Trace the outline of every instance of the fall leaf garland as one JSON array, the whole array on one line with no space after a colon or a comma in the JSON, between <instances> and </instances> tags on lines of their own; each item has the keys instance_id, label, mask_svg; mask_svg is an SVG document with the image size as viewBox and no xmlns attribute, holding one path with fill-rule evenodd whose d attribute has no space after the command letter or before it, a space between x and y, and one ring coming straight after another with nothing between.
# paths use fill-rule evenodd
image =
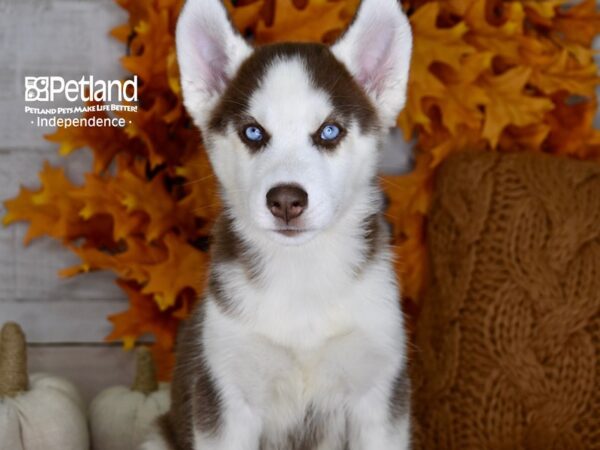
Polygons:
<instances>
[{"instance_id":1,"label":"fall leaf garland","mask_svg":"<svg viewBox=\"0 0 600 450\"><path fill-rule=\"evenodd\" d=\"M114 329L107 339L120 339L130 348L139 337L149 332L157 338L154 348L162 379L169 376L176 327L201 293L206 269L209 232L219 209L215 182L198 134L182 107L174 45L174 30L182 0L116 0L129 14L129 22L112 30L111 35L127 45L128 52L121 60L123 67L140 78L138 113L118 112L129 123L125 128L105 127L62 128L46 138L59 144L59 153L66 157L80 148L90 148L95 160L81 187L69 182L62 169L45 165L40 174L40 189L22 189L17 197L5 202L7 211L3 224L26 220L30 225L24 242L46 235L57 239L79 256L81 264L60 271L64 277L95 270L112 270L129 300L129 309L110 317ZM600 30L600 17L593 0L573 4L559 0L536 1L464 0L427 1L415 0L403 2L414 31L414 52L407 105L397 122L408 138L416 138L416 168L409 175L380 178L391 204L385 215L393 225L398 271L403 283L405 309L413 316L418 315L418 301L426 279L426 253L424 228L435 169L453 151L538 151L589 159L600 159L600 133L592 124L597 105L594 90L599 81L590 42ZM332 42L345 29L360 0L239 0L225 3L237 28L257 44L288 40Z\"/></svg>"}]
</instances>

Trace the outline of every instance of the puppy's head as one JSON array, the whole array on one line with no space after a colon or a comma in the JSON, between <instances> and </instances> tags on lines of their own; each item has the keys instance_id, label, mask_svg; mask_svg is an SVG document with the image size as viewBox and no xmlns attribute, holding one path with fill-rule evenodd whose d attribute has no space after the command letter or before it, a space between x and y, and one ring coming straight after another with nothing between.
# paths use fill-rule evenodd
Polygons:
<instances>
[{"instance_id":1,"label":"puppy's head","mask_svg":"<svg viewBox=\"0 0 600 450\"><path fill-rule=\"evenodd\" d=\"M341 39L331 47L318 44L277 44L253 49L234 31L220 0L188 0L181 14L177 28L177 50L185 106L200 129L216 174L222 186L225 204L236 221L250 233L258 233L284 244L301 244L326 229L353 209L360 197L365 204L376 170L378 144L382 134L394 121L405 102L411 47L410 27L396 0L363 0L356 19Z\"/></svg>"}]
</instances>

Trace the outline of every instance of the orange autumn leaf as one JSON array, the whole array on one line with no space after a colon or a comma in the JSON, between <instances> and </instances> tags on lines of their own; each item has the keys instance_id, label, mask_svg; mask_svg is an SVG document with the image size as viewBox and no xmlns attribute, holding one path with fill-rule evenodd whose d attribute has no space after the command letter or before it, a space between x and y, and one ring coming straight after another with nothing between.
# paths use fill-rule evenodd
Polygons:
<instances>
[{"instance_id":1,"label":"orange autumn leaf","mask_svg":"<svg viewBox=\"0 0 600 450\"><path fill-rule=\"evenodd\" d=\"M35 193L21 186L19 194L15 198L4 201L4 204L7 211L3 219L3 224L6 226L18 221L26 221L30 223L26 234L24 238L24 244L27 245L33 239L46 235L51 235L51 231L49 230L49 226L58 220L57 211L49 205L44 206L36 205L33 200Z\"/></svg>"},{"instance_id":2,"label":"orange autumn leaf","mask_svg":"<svg viewBox=\"0 0 600 450\"><path fill-rule=\"evenodd\" d=\"M489 140L492 146L496 146L505 127L510 124L518 126L523 126L542 121L546 113L553 108L553 102L548 99L531 95L526 92L526 85L531 74L531 69L524 67L517 67L495 77L486 77L483 84L491 101L486 106L486 116L482 136Z\"/></svg>"},{"instance_id":3,"label":"orange autumn leaf","mask_svg":"<svg viewBox=\"0 0 600 450\"><path fill-rule=\"evenodd\" d=\"M86 174L84 186L72 195L82 202L82 207L79 212L80 217L87 219L103 215L110 217L112 224L112 239L116 242L129 236L141 233L146 222L144 215L140 213L129 213L116 195L114 187L116 183L114 179L106 175Z\"/></svg>"},{"instance_id":4,"label":"orange autumn leaf","mask_svg":"<svg viewBox=\"0 0 600 450\"><path fill-rule=\"evenodd\" d=\"M289 41L314 41L321 42L326 41L332 32L341 33L350 18L343 13L347 7L346 2L326 0L310 0L308 6L303 9L297 9L292 1L276 1L272 25L260 20L256 28L256 39L258 43ZM358 7L358 1L354 1L354 6Z\"/></svg>"},{"instance_id":5,"label":"orange autumn leaf","mask_svg":"<svg viewBox=\"0 0 600 450\"><path fill-rule=\"evenodd\" d=\"M246 35L253 30L261 19L265 8L265 0L250 0L252 1L241 2L235 6L232 2L224 2L227 8L233 23L237 29L241 32L242 35Z\"/></svg>"},{"instance_id":6,"label":"orange autumn leaf","mask_svg":"<svg viewBox=\"0 0 600 450\"><path fill-rule=\"evenodd\" d=\"M152 294L161 311L173 306L178 295L187 288L191 288L199 292L204 282L207 259L206 253L199 251L175 235L169 233L164 239L168 255L166 260L157 264L150 265L146 268L149 280L142 290L143 294Z\"/></svg>"},{"instance_id":7,"label":"orange autumn leaf","mask_svg":"<svg viewBox=\"0 0 600 450\"><path fill-rule=\"evenodd\" d=\"M546 27L552 27L552 20L556 15L556 8L560 6L562 2L561 0L546 0L541 2L536 0L523 0L523 4L528 20L535 25L540 25Z\"/></svg>"},{"instance_id":8,"label":"orange autumn leaf","mask_svg":"<svg viewBox=\"0 0 600 450\"><path fill-rule=\"evenodd\" d=\"M556 153L566 155L575 156L580 158L600 160L600 131L593 128L594 118L597 112L598 104L596 100L579 97L569 97L563 93L557 95L553 98L555 107L547 116L547 121L550 126L550 132L546 145Z\"/></svg>"},{"instance_id":9,"label":"orange autumn leaf","mask_svg":"<svg viewBox=\"0 0 600 450\"><path fill-rule=\"evenodd\" d=\"M476 83L479 77L491 68L492 53L481 52L465 56L461 66L460 72L449 67L439 66L436 71L436 75L444 82L443 92L439 97L429 100L429 104L438 106L442 116L442 122L446 129L453 135L460 135L461 125L474 129L479 129L484 116L482 108L490 102L490 98L483 87ZM427 98L424 104L428 104Z\"/></svg>"},{"instance_id":10,"label":"orange autumn leaf","mask_svg":"<svg viewBox=\"0 0 600 450\"><path fill-rule=\"evenodd\" d=\"M509 125L501 136L498 146L499 150L510 152L523 151L538 151L546 142L550 132L550 126L545 123L534 123L526 126L520 127Z\"/></svg>"},{"instance_id":11,"label":"orange autumn leaf","mask_svg":"<svg viewBox=\"0 0 600 450\"><path fill-rule=\"evenodd\" d=\"M45 235L61 240L67 240L79 236L80 220L77 215L80 204L69 194L76 188L67 178L62 168L54 168L46 162L40 176L41 187L33 191L22 187L20 193L16 198L5 201L7 212L3 219L4 226L17 221L27 221L31 224L24 239L25 245L33 239Z\"/></svg>"},{"instance_id":12,"label":"orange autumn leaf","mask_svg":"<svg viewBox=\"0 0 600 450\"><path fill-rule=\"evenodd\" d=\"M423 72L434 62L444 63L457 70L461 69L461 64L465 56L474 53L475 49L466 43L463 38L468 31L467 25L463 22L459 22L453 26L442 28L436 24L441 11L441 5L435 1L426 4L415 12L410 19L413 32L420 38L414 40L414 59L412 63L411 70L418 72Z\"/></svg>"},{"instance_id":13,"label":"orange autumn leaf","mask_svg":"<svg viewBox=\"0 0 600 450\"><path fill-rule=\"evenodd\" d=\"M144 240L132 237L120 242L121 248L109 251L92 246L83 245L79 246L73 245L69 246L70 250L81 259L81 263L61 270L59 275L67 277L98 270L109 270L116 274L119 278L134 281L138 284L143 285L147 283L149 279L148 266L158 264L167 258L166 249L158 246L148 246Z\"/></svg>"},{"instance_id":14,"label":"orange autumn leaf","mask_svg":"<svg viewBox=\"0 0 600 450\"><path fill-rule=\"evenodd\" d=\"M95 127L78 127L58 128L54 133L44 136L47 140L58 143L59 147L58 151L61 156L68 156L74 151L85 147L92 150L94 157L94 163L93 170L96 172L101 172L105 170L113 159L123 147L131 145L130 140L121 128L110 126ZM93 118L104 119L109 117L105 111L98 112L86 112L82 117L89 118ZM89 103L89 105L100 105L97 103Z\"/></svg>"},{"instance_id":15,"label":"orange autumn leaf","mask_svg":"<svg viewBox=\"0 0 600 450\"><path fill-rule=\"evenodd\" d=\"M113 323L114 328L112 332L107 336L106 340L122 339L127 343L126 347L131 348L138 337L147 333L151 333L156 337L158 345L164 349L172 349L174 342L174 337L179 319L163 313L158 307L154 301L151 295L146 295L141 292L139 286L132 282L118 281L118 285L123 289L129 300L129 310L109 316L109 320ZM178 307L173 307L171 311L176 311Z\"/></svg>"},{"instance_id":16,"label":"orange autumn leaf","mask_svg":"<svg viewBox=\"0 0 600 450\"><path fill-rule=\"evenodd\" d=\"M166 7L158 8L146 7L144 16L133 26L134 38L130 45L132 50L130 55L122 57L121 61L124 68L141 77L144 83L141 88L147 90L150 86L154 89L164 89L168 87L167 68L167 61L169 52L174 45L174 36L175 18L172 10Z\"/></svg>"},{"instance_id":17,"label":"orange autumn leaf","mask_svg":"<svg viewBox=\"0 0 600 450\"><path fill-rule=\"evenodd\" d=\"M561 91L568 91L574 95L593 96L596 87L600 79L597 73L597 68L591 60L592 54L586 64L582 65L572 56L568 50L565 49L560 52L555 53L544 67L534 69L529 82L547 95L551 95Z\"/></svg>"},{"instance_id":18,"label":"orange autumn leaf","mask_svg":"<svg viewBox=\"0 0 600 450\"><path fill-rule=\"evenodd\" d=\"M149 180L130 171L123 171L116 179L114 186L114 193L129 214L139 212L147 217L147 226L144 234L149 242L153 241L177 225L177 206L175 200L165 189L165 173L160 173Z\"/></svg>"},{"instance_id":19,"label":"orange autumn leaf","mask_svg":"<svg viewBox=\"0 0 600 450\"><path fill-rule=\"evenodd\" d=\"M520 60L520 50L521 42L524 37L525 11L521 2L504 2L497 0L490 0L486 1L472 1L463 18L469 30L466 40L477 49L493 53L498 58L502 58L505 63L513 64Z\"/></svg>"},{"instance_id":20,"label":"orange autumn leaf","mask_svg":"<svg viewBox=\"0 0 600 450\"><path fill-rule=\"evenodd\" d=\"M415 12L410 18L414 33L420 39L414 39L413 56L409 84L407 104L399 119L399 123L407 137L412 136L412 131L416 125L421 125L430 130L430 119L423 104L425 98L445 99L447 92L444 85L431 71L431 67L435 63L446 64L455 70L460 71L463 59L468 55L474 53L475 49L466 43L463 38L468 29L464 23L459 23L452 27L443 29L436 27L437 18L440 13L440 4L433 2L426 4Z\"/></svg>"},{"instance_id":21,"label":"orange autumn leaf","mask_svg":"<svg viewBox=\"0 0 600 450\"><path fill-rule=\"evenodd\" d=\"M584 0L578 3L572 2L565 2L557 9L557 13L553 23L553 33L560 34L566 39L580 45L589 47L594 39L600 31L600 16L598 12L596 0Z\"/></svg>"},{"instance_id":22,"label":"orange autumn leaf","mask_svg":"<svg viewBox=\"0 0 600 450\"><path fill-rule=\"evenodd\" d=\"M195 152L180 166L175 169L177 175L186 179L185 187L190 193L178 203L179 210L181 214L191 210L195 215L205 219L200 222L196 221L195 226L198 231L209 233L212 228L214 218L216 218L221 210L221 205L219 200L217 183L208 159L206 152Z\"/></svg>"}]
</instances>

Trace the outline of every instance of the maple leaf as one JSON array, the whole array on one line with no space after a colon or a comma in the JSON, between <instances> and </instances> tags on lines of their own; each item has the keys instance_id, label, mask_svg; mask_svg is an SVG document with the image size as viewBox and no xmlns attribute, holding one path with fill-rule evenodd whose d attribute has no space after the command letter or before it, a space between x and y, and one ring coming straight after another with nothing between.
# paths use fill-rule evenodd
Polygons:
<instances>
[{"instance_id":1,"label":"maple leaf","mask_svg":"<svg viewBox=\"0 0 600 450\"><path fill-rule=\"evenodd\" d=\"M597 112L598 101L581 97L571 97L564 93L558 93L553 98L555 108L547 115L546 120L550 126L550 132L546 145L557 154L570 155L586 159L595 158L600 160L600 132L592 126Z\"/></svg>"},{"instance_id":2,"label":"maple leaf","mask_svg":"<svg viewBox=\"0 0 600 450\"><path fill-rule=\"evenodd\" d=\"M173 103L168 96L154 98L149 107L135 112L122 112L118 114L127 121L125 132L134 142L139 142L139 152L146 156L152 169L170 161L175 161L189 148L190 144L198 141L188 138L194 133L182 129L179 136L173 136L172 131L173 126L180 126L184 121L182 117L183 110L180 102ZM165 86L170 90L168 81ZM185 139L189 139L186 144Z\"/></svg>"},{"instance_id":3,"label":"maple leaf","mask_svg":"<svg viewBox=\"0 0 600 450\"><path fill-rule=\"evenodd\" d=\"M67 156L75 150L83 148L90 148L94 156L94 163L93 170L98 173L104 171L109 165L115 156L124 148L130 147L132 144L127 136L120 127L106 126L82 126L76 127L72 126L59 128L53 133L44 136L46 140L60 144L58 152L62 156ZM107 112L103 111L87 111L83 116L88 119L95 118L101 120L109 117ZM93 102L89 102L86 106L99 106L101 103Z\"/></svg>"},{"instance_id":4,"label":"maple leaf","mask_svg":"<svg viewBox=\"0 0 600 450\"><path fill-rule=\"evenodd\" d=\"M550 126L546 123L534 123L526 126L520 127L509 125L502 134L498 145L498 149L506 152L527 151L539 151L543 146L550 132Z\"/></svg>"},{"instance_id":5,"label":"maple leaf","mask_svg":"<svg viewBox=\"0 0 600 450\"><path fill-rule=\"evenodd\" d=\"M24 238L24 243L28 244L32 239L46 235L62 240L68 240L79 236L80 225L77 213L81 205L69 194L76 188L67 178L62 168L55 168L45 161L44 167L40 173L41 188L35 190L31 190L21 187L20 193L15 199L11 199L4 202L7 212L3 219L3 224L8 225L17 221L29 221L28 230Z\"/></svg>"},{"instance_id":6,"label":"maple leaf","mask_svg":"<svg viewBox=\"0 0 600 450\"><path fill-rule=\"evenodd\" d=\"M464 15L464 19L468 26L471 34L476 35L496 36L499 39L511 38L523 34L524 21L525 15L523 2L504 2L500 0L492 0L490 1L475 1L471 2Z\"/></svg>"},{"instance_id":7,"label":"maple leaf","mask_svg":"<svg viewBox=\"0 0 600 450\"><path fill-rule=\"evenodd\" d=\"M568 2L562 3L561 7L557 9L557 13L553 21L552 33L562 35L566 39L584 46L589 47L594 39L600 32L600 16L597 10L597 4L595 0L584 0L577 4Z\"/></svg>"},{"instance_id":8,"label":"maple leaf","mask_svg":"<svg viewBox=\"0 0 600 450\"><path fill-rule=\"evenodd\" d=\"M177 225L177 206L174 200L165 188L164 173L158 174L148 181L145 176L141 177L133 172L129 171L121 171L113 185L115 194L128 213L139 212L148 217L146 221L147 225L145 233L148 241L153 241L172 228Z\"/></svg>"},{"instance_id":9,"label":"maple leaf","mask_svg":"<svg viewBox=\"0 0 600 450\"><path fill-rule=\"evenodd\" d=\"M134 234L141 233L146 223L146 219L142 213L129 213L116 195L116 182L114 178L107 175L86 174L84 186L72 195L81 201L83 206L79 211L79 216L84 219L88 219L104 215L110 218L111 222L111 230L114 241L118 241L125 238L130 235Z\"/></svg>"},{"instance_id":10,"label":"maple leaf","mask_svg":"<svg viewBox=\"0 0 600 450\"><path fill-rule=\"evenodd\" d=\"M522 0L522 2L528 21L532 24L539 26L548 27L552 27L552 20L556 15L556 8L560 6L563 0L546 0L541 2L536 0Z\"/></svg>"},{"instance_id":11,"label":"maple leaf","mask_svg":"<svg viewBox=\"0 0 600 450\"><path fill-rule=\"evenodd\" d=\"M143 81L140 92L152 85L152 89L168 90L167 64L168 56L174 44L174 23L172 15L167 7L160 8L147 8L144 17L133 25L134 36L130 44L130 55L121 58L122 65L129 71L138 75Z\"/></svg>"},{"instance_id":12,"label":"maple leaf","mask_svg":"<svg viewBox=\"0 0 600 450\"><path fill-rule=\"evenodd\" d=\"M534 85L546 94L551 95L557 92L566 90L573 94L577 94L585 96L593 96L600 79L597 74L597 68L591 60L586 64L582 65L565 49L557 53L554 53L548 62L543 68L534 68L529 82Z\"/></svg>"},{"instance_id":13,"label":"maple leaf","mask_svg":"<svg viewBox=\"0 0 600 450\"><path fill-rule=\"evenodd\" d=\"M264 13L270 14L268 9L263 9L263 19L257 23L254 33L257 44L285 41L312 41L323 42L331 40L344 29L351 17L347 13L349 4L355 9L358 5L358 0L348 1L310 0L308 7L299 10L292 1L265 2L273 8L271 17L265 17Z\"/></svg>"},{"instance_id":14,"label":"maple leaf","mask_svg":"<svg viewBox=\"0 0 600 450\"><path fill-rule=\"evenodd\" d=\"M414 41L414 52L415 56L411 70L415 69L419 72L423 72L434 62L444 63L459 71L465 56L474 53L475 49L464 41L464 37L468 30L468 25L462 21L449 28L438 27L437 22L441 9L440 4L436 2L431 2L418 9L410 18L413 31L419 38Z\"/></svg>"},{"instance_id":15,"label":"maple leaf","mask_svg":"<svg viewBox=\"0 0 600 450\"><path fill-rule=\"evenodd\" d=\"M235 8L232 2L224 1L225 5L227 8L233 23L242 35L246 35L256 27L262 16L262 12L265 7L264 1L258 0L252 0L254 1L242 2L236 2Z\"/></svg>"},{"instance_id":16,"label":"maple leaf","mask_svg":"<svg viewBox=\"0 0 600 450\"><path fill-rule=\"evenodd\" d=\"M56 209L49 206L43 207L34 203L33 198L35 193L22 186L17 197L5 201L4 205L7 211L3 218L3 223L5 226L18 221L25 221L29 222L28 230L24 238L24 244L26 245L32 240L41 236L50 235L49 226L58 220Z\"/></svg>"},{"instance_id":17,"label":"maple leaf","mask_svg":"<svg viewBox=\"0 0 600 450\"><path fill-rule=\"evenodd\" d=\"M149 280L142 290L143 294L153 294L154 298L160 309L164 310L174 305L177 295L185 289L191 287L197 292L201 291L205 279L205 275L208 259L207 254L196 249L174 234L167 234L164 239L168 255L166 260L157 264L149 265L146 268Z\"/></svg>"},{"instance_id":18,"label":"maple leaf","mask_svg":"<svg viewBox=\"0 0 600 450\"><path fill-rule=\"evenodd\" d=\"M444 83L443 89L444 93L439 97L432 99L430 103L438 106L441 112L443 125L454 135L458 135L462 126L469 128L479 129L483 119L482 106L488 104L490 100L485 90L476 83L477 79L485 72L489 72L491 65L492 53L481 52L468 55L464 57L460 73L448 66L438 66L436 72L438 78L442 79Z\"/></svg>"},{"instance_id":19,"label":"maple leaf","mask_svg":"<svg viewBox=\"0 0 600 450\"><path fill-rule=\"evenodd\" d=\"M205 151L200 151L192 154L189 158L184 161L184 164L176 168L176 175L183 177L187 180L184 185L187 193L178 203L179 211L183 214L190 212L199 220L194 222L195 231L199 234L207 234L211 231L214 219L217 217L221 210L221 205L219 199L217 182L209 162L208 157Z\"/></svg>"},{"instance_id":20,"label":"maple leaf","mask_svg":"<svg viewBox=\"0 0 600 450\"><path fill-rule=\"evenodd\" d=\"M525 87L531 75L531 69L526 67L516 67L499 76L485 77L483 84L490 99L490 103L486 107L486 116L482 136L489 140L492 147L496 147L502 132L507 125L525 126L533 123L543 121L546 112L554 108L551 100L541 97L535 97L526 93Z\"/></svg>"},{"instance_id":21,"label":"maple leaf","mask_svg":"<svg viewBox=\"0 0 600 450\"><path fill-rule=\"evenodd\" d=\"M393 242L397 257L395 264L397 272L402 280L403 295L412 299L417 302L424 288L426 264L424 225L424 218L429 208L431 195L433 174L430 168L430 156L421 152L417 157L415 169L410 174L399 176L387 176L381 178L383 188L390 201L390 205L384 216L392 223Z\"/></svg>"},{"instance_id":22,"label":"maple leaf","mask_svg":"<svg viewBox=\"0 0 600 450\"><path fill-rule=\"evenodd\" d=\"M493 53L496 57L501 57L509 64L518 64L520 57L520 46L523 35L523 23L525 15L523 5L519 2L481 1L473 1L465 13L464 20L470 30L465 40L480 50Z\"/></svg>"},{"instance_id":23,"label":"maple leaf","mask_svg":"<svg viewBox=\"0 0 600 450\"><path fill-rule=\"evenodd\" d=\"M472 4L479 0L447 0L444 4L445 9L451 14L459 17L463 17L472 5Z\"/></svg>"},{"instance_id":24,"label":"maple leaf","mask_svg":"<svg viewBox=\"0 0 600 450\"><path fill-rule=\"evenodd\" d=\"M455 135L444 129L440 130L439 124L434 124L434 132L423 136L420 142L423 147L428 149L428 153L431 157L429 164L430 169L434 169L446 159L452 153L467 150L484 150L488 148L488 144L481 136L481 127L473 128L469 128L461 124Z\"/></svg>"},{"instance_id":25,"label":"maple leaf","mask_svg":"<svg viewBox=\"0 0 600 450\"><path fill-rule=\"evenodd\" d=\"M443 99L447 96L448 91L443 84L430 70L433 63L443 63L458 71L461 67L463 59L468 55L474 53L475 49L464 41L464 36L468 30L466 24L459 23L452 27L442 29L437 27L437 19L440 12L440 7L439 3L432 2L426 4L417 10L410 18L413 31L419 38L414 40L414 45L408 93L407 104L404 111L399 119L399 124L403 130L406 137L412 136L412 129L417 125L422 125L428 130L430 126L430 120L421 100L427 97Z\"/></svg>"},{"instance_id":26,"label":"maple leaf","mask_svg":"<svg viewBox=\"0 0 600 450\"><path fill-rule=\"evenodd\" d=\"M109 341L122 340L126 349L132 349L137 338L148 333L156 337L156 343L153 347L153 353L158 359L159 379L169 379L173 362L172 357L176 331L179 323L186 316L190 309L190 305L195 297L188 295L182 295L177 304L167 310L161 311L151 295L142 294L138 284L122 280L117 280L117 284L126 294L129 300L129 308L125 311L109 316L108 320L113 324L113 331L105 338Z\"/></svg>"},{"instance_id":27,"label":"maple leaf","mask_svg":"<svg viewBox=\"0 0 600 450\"><path fill-rule=\"evenodd\" d=\"M167 252L163 247L155 245L148 245L145 240L135 237L127 237L116 245L99 248L95 246L85 245L79 246L69 245L70 250L82 260L80 264L63 269L59 273L63 278L98 270L110 270L122 279L134 281L140 285L146 284L150 278L146 269L148 265L159 264L167 258Z\"/></svg>"}]
</instances>

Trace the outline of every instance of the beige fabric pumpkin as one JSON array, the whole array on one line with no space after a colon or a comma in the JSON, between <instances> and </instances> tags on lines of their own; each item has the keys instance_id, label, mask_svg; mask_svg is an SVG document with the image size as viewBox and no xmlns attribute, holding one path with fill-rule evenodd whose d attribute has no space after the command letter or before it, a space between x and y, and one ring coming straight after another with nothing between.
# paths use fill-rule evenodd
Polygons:
<instances>
[{"instance_id":1,"label":"beige fabric pumpkin","mask_svg":"<svg viewBox=\"0 0 600 450\"><path fill-rule=\"evenodd\" d=\"M139 348L137 356L136 380L131 388L124 386L115 386L102 391L91 403L89 413L93 450L129 450L136 449L145 439L152 429L156 418L167 411L170 405L170 399L169 384L158 385L151 354L147 348Z\"/></svg>"},{"instance_id":2,"label":"beige fabric pumpkin","mask_svg":"<svg viewBox=\"0 0 600 450\"><path fill-rule=\"evenodd\" d=\"M14 323L8 323L3 326L0 336L0 450L85 450L89 448L89 437L83 403L75 387L64 379L41 373L28 377L27 372L25 337L20 327Z\"/></svg>"}]
</instances>

